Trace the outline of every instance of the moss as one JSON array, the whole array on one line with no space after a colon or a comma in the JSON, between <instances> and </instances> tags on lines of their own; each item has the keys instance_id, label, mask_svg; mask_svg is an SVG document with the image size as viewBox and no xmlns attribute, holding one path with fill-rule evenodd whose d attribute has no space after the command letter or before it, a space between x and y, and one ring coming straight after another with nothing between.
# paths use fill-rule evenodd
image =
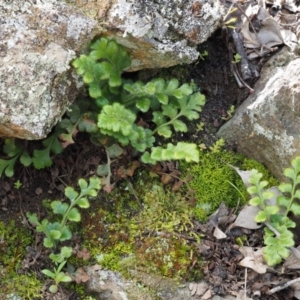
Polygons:
<instances>
[{"instance_id":1,"label":"moss","mask_svg":"<svg viewBox=\"0 0 300 300\"><path fill-rule=\"evenodd\" d=\"M148 173L142 172L135 179L135 184L129 186L123 185L120 190L116 188L110 196L106 196L99 202L94 202L93 212L84 212L82 219L84 243L101 267L121 272L126 277L130 277L130 270L134 269L144 272L173 277L178 279L187 276L188 267L192 261L198 260L194 251L184 238L180 238L180 233L190 234L193 230L193 225L191 221L192 213L188 203L183 195L166 190L155 178L151 178ZM135 197L132 191L132 187L135 192Z\"/></svg>"},{"instance_id":2,"label":"moss","mask_svg":"<svg viewBox=\"0 0 300 300\"><path fill-rule=\"evenodd\" d=\"M6 295L10 295L15 296L11 299L16 299L28 300L41 299L42 295L42 283L36 278L35 274L19 274L12 272L1 280L0 289L2 293Z\"/></svg>"},{"instance_id":3,"label":"moss","mask_svg":"<svg viewBox=\"0 0 300 300\"><path fill-rule=\"evenodd\" d=\"M229 207L242 206L249 197L245 187L241 179L235 170L228 165L230 164L244 170L249 170L253 168L259 169L264 175L266 180L275 183L276 181L262 164L246 158L242 155L229 151L222 151L217 153L205 152L200 152L200 160L198 164L183 164L182 168L181 168L185 175L191 175L192 179L189 184L191 188L195 191L195 200L194 215L197 220L205 222L209 215L218 209L219 205L223 202ZM232 185L236 187L235 189Z\"/></svg>"},{"instance_id":4,"label":"moss","mask_svg":"<svg viewBox=\"0 0 300 300\"><path fill-rule=\"evenodd\" d=\"M15 221L11 220L8 224L3 223L5 222L0 222L0 265L3 265L7 271L14 270L19 266L26 253L26 247L32 243L32 238L30 232L23 227L19 226L16 227Z\"/></svg>"},{"instance_id":5,"label":"moss","mask_svg":"<svg viewBox=\"0 0 300 300\"><path fill-rule=\"evenodd\" d=\"M257 169L259 172L263 174L263 179L269 182L269 183L268 187L277 186L279 185L279 181L274 177L271 174L265 166L259 162L255 160L247 158L245 158L242 163L240 169L245 170Z\"/></svg>"}]
</instances>

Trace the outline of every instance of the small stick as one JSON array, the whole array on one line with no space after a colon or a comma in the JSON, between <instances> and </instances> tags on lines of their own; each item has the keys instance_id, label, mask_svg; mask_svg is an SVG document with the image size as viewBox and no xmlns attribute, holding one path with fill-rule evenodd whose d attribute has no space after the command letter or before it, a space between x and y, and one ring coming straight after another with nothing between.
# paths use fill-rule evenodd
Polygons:
<instances>
[{"instance_id":1,"label":"small stick","mask_svg":"<svg viewBox=\"0 0 300 300\"><path fill-rule=\"evenodd\" d=\"M272 289L267 292L268 295L271 295L279 291L287 288L295 283L300 282L300 277L298 278L297 278L287 282L284 284L280 286L278 286Z\"/></svg>"}]
</instances>

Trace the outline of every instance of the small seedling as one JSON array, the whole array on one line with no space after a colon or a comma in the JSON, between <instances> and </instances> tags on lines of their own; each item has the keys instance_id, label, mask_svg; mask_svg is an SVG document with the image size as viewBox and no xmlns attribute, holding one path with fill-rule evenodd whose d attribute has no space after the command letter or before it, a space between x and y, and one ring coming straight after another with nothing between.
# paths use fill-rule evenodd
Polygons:
<instances>
[{"instance_id":1,"label":"small seedling","mask_svg":"<svg viewBox=\"0 0 300 300\"><path fill-rule=\"evenodd\" d=\"M240 62L241 61L241 57L239 53L236 53L234 56L234 61L233 59L232 63L236 64Z\"/></svg>"},{"instance_id":2,"label":"small seedling","mask_svg":"<svg viewBox=\"0 0 300 300\"><path fill-rule=\"evenodd\" d=\"M275 197L274 193L265 189L269 182L261 180L262 174L255 170L251 170L250 180L249 180L252 185L247 190L252 197L249 203L254 206L258 206L260 209L254 220L259 223L266 223L264 240L265 246L263 250L265 260L267 261L268 265L273 266L280 263L284 259L288 258L290 254L289 248L295 245L293 234L289 228L293 228L297 225L288 216L290 212L297 216L300 215L300 206L297 202L300 198L300 191L298 187L300 182L300 157L297 157L292 160L292 168L286 168L284 171L284 175L291 181L288 183L283 183L278 186L278 188L283 194L276 199L276 204L271 203L270 200Z\"/></svg>"},{"instance_id":3,"label":"small seedling","mask_svg":"<svg viewBox=\"0 0 300 300\"><path fill-rule=\"evenodd\" d=\"M202 51L204 52L199 53L199 55L200 59L204 61L206 56L208 56L208 51L206 50Z\"/></svg>"},{"instance_id":4,"label":"small seedling","mask_svg":"<svg viewBox=\"0 0 300 300\"><path fill-rule=\"evenodd\" d=\"M51 286L49 290L54 293L57 292L59 282L68 282L72 280L70 277L61 271L63 267L72 253L72 248L68 247L62 247L60 252L58 255L56 252L59 242L63 242L72 238L72 233L67 224L69 222L79 222L81 219L81 215L77 207L83 208L87 208L90 206L88 197L96 197L101 187L101 179L96 177L91 177L89 183L84 179L79 179L78 183L80 188L80 193L79 193L69 186L65 188L65 196L70 200L70 204L63 202L60 200L55 200L50 204L54 214L61 215L61 221L51 222L47 219L44 219L41 223L38 219L36 214L27 213L28 221L36 227L37 232L43 232L45 236L43 243L46 248L51 248L53 252L49 255L50 259L59 267L54 268L53 272L47 269L41 271L55 281L55 284Z\"/></svg>"}]
</instances>

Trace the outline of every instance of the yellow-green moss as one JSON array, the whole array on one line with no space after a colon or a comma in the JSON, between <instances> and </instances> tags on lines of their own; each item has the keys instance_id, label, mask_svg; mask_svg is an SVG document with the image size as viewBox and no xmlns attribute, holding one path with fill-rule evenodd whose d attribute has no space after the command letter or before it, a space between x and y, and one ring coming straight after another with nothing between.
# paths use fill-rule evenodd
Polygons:
<instances>
[{"instance_id":1,"label":"yellow-green moss","mask_svg":"<svg viewBox=\"0 0 300 300\"><path fill-rule=\"evenodd\" d=\"M4 266L8 271L16 269L20 264L26 253L26 247L32 244L32 238L30 232L25 227L17 226L16 225L14 220L12 220L7 224L3 223L5 222L0 222L0 265Z\"/></svg>"},{"instance_id":2,"label":"yellow-green moss","mask_svg":"<svg viewBox=\"0 0 300 300\"><path fill-rule=\"evenodd\" d=\"M12 271L9 275L5 276L1 281L0 287L1 295L6 295L10 300L9 295L14 296L10 299L17 299L16 297L20 297L18 299L27 300L37 300L42 299L42 284L36 277L34 273L28 274L18 274Z\"/></svg>"},{"instance_id":3,"label":"yellow-green moss","mask_svg":"<svg viewBox=\"0 0 300 300\"><path fill-rule=\"evenodd\" d=\"M92 213L84 213L82 218L83 226L83 235L86 245L102 267L122 272L126 276L130 276L130 270L134 269L150 273L178 278L186 276L188 267L194 259L198 260L190 245L186 243L185 239L178 236L184 231L187 235L192 229L192 212L186 199L181 194L168 191L161 186L158 180L150 177L148 173L142 172L142 177L138 176L135 183L129 188L124 185L121 190L117 189L111 194L101 201L94 204ZM131 191L133 186L135 195Z\"/></svg>"},{"instance_id":4,"label":"yellow-green moss","mask_svg":"<svg viewBox=\"0 0 300 300\"><path fill-rule=\"evenodd\" d=\"M206 221L207 217L217 209L223 201L228 207L236 207L239 202L240 207L249 198L245 187L241 179L237 173L229 164L237 167L243 170L249 170L255 168L259 169L264 175L265 179L272 183L276 183L276 181L263 165L253 160L246 158L240 154L237 154L230 151L222 151L217 153L205 152L200 152L200 162L197 164L183 164L181 168L185 175L189 174L192 178L189 184L191 188L195 191L195 200L194 215L197 220Z\"/></svg>"}]
</instances>

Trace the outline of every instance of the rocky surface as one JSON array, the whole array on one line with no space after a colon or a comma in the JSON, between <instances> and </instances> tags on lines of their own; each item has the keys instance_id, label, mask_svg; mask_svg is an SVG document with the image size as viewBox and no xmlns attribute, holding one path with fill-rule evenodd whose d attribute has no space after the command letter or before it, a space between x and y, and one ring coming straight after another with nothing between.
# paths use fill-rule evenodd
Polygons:
<instances>
[{"instance_id":1,"label":"rocky surface","mask_svg":"<svg viewBox=\"0 0 300 300\"><path fill-rule=\"evenodd\" d=\"M15 137L25 139L40 139L46 137L56 123L76 96L78 91L78 86L70 68L70 63L76 55L85 50L87 46L95 36L104 35L114 38L129 50L133 59L132 69L167 67L178 64L189 63L197 59L198 53L194 45L204 42L220 24L222 10L219 2L212 1L203 3L191 1L141 1L109 0L88 1L76 0L67 2L52 0L43 1L39 0L31 1L15 0L15 1L0 1L0 18L1 22L0 41L0 137Z\"/></svg>"},{"instance_id":2,"label":"rocky surface","mask_svg":"<svg viewBox=\"0 0 300 300\"><path fill-rule=\"evenodd\" d=\"M1 24L0 39L0 137L16 137L26 139L39 139L45 137L77 95L76 81L73 77L69 64L76 57L75 52L83 48L95 35L96 22L77 12L74 8L58 3L54 5L49 1L41 2L36 5L32 5L31 1L0 1L0 20Z\"/></svg>"},{"instance_id":3,"label":"rocky surface","mask_svg":"<svg viewBox=\"0 0 300 300\"><path fill-rule=\"evenodd\" d=\"M300 154L300 80L299 76L300 70L300 58L285 48L280 52L269 60L263 68L260 78L256 84L253 92L236 111L233 117L219 130L218 135L227 141L235 144L238 151L265 164L272 173L278 178L282 180L284 179L282 172L284 168L290 165L291 159Z\"/></svg>"}]
</instances>

